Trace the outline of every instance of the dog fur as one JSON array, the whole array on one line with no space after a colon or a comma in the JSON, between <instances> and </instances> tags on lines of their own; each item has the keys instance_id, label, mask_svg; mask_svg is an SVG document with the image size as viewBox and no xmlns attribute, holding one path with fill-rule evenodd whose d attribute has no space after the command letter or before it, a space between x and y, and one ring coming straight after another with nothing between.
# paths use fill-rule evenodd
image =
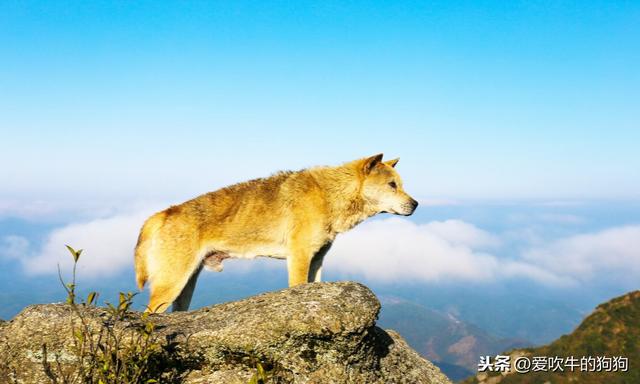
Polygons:
<instances>
[{"instance_id":1,"label":"dog fur","mask_svg":"<svg viewBox=\"0 0 640 384\"><path fill-rule=\"evenodd\" d=\"M152 215L142 226L135 252L135 267L137 284L141 290L148 280L150 287L150 298L147 311L164 312L172 302L174 310L187 310L193 293L198 275L203 267L217 271L222 271L222 261L227 258L252 258L263 256L287 260L289 286L320 281L322 262L337 234L347 231L365 219L379 213L386 212L403 215L411 215L419 204L403 190L402 180L394 168L399 159L382 162L382 153L334 167L315 167L295 172L281 172L269 177L244 182L210 192Z\"/></svg>"}]
</instances>

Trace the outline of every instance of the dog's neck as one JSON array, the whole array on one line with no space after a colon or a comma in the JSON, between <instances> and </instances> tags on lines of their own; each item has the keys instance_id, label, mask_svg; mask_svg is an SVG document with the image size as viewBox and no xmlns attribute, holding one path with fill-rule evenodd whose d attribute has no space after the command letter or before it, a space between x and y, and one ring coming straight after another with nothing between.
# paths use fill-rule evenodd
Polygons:
<instances>
[{"instance_id":1,"label":"dog's neck","mask_svg":"<svg viewBox=\"0 0 640 384\"><path fill-rule=\"evenodd\" d=\"M349 163L336 167L323 167L323 172L312 172L320 187L326 195L326 201L330 216L330 228L332 232L337 233L346 232L367 218L372 216L377 213L365 199L361 196L362 176L354 164Z\"/></svg>"}]
</instances>

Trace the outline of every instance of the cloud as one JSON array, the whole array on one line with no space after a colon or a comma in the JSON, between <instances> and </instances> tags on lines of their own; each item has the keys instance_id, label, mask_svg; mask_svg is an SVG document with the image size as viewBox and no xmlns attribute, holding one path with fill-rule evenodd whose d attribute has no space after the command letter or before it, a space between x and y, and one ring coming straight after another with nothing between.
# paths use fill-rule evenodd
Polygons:
<instances>
[{"instance_id":1,"label":"cloud","mask_svg":"<svg viewBox=\"0 0 640 384\"><path fill-rule=\"evenodd\" d=\"M338 238L326 259L327 268L353 274L362 274L371 279L387 281L402 279L411 279L432 281L448 278L476 280L486 280L491 278L497 261L491 255L473 251L470 247L462 243L463 239L476 239L479 230L471 226L458 223L435 222L427 224L418 225L410 221L396 218L366 222ZM456 243L451 242L441 234L455 238ZM456 226L458 232L454 237L451 229Z\"/></svg>"},{"instance_id":2,"label":"cloud","mask_svg":"<svg viewBox=\"0 0 640 384\"><path fill-rule=\"evenodd\" d=\"M352 273L363 273L369 277L386 280L401 277L410 277L427 280L437 280L450 277L463 279L484 280L493 278L499 262L495 257L479 250L497 247L500 241L494 236L468 223L458 220L436 221L420 225L404 219L393 218L364 223L350 233L340 236L327 260L327 267ZM34 275L56 273L58 263L64 271L71 268L71 258L66 249L65 244L85 250L78 266L81 276L92 277L112 276L133 266L133 251L139 230L143 222L153 211L143 210L136 213L70 224L52 231L47 237L40 249L30 249L26 239L17 236L5 237L2 244L3 253L9 257L20 260L27 274ZM255 268L276 267L275 263L231 263L226 263L227 272L246 272Z\"/></svg>"},{"instance_id":3,"label":"cloud","mask_svg":"<svg viewBox=\"0 0 640 384\"><path fill-rule=\"evenodd\" d=\"M400 281L404 280L425 281L490 281L500 278L527 277L535 280L553 284L562 283L557 277L534 265L526 264L516 260L503 259L482 250L497 247L501 244L495 236L468 223L458 220L436 221L424 224L420 224L397 218L391 218L364 223L338 238L325 261L326 268L349 274L362 275L370 279L385 281Z\"/></svg>"},{"instance_id":4,"label":"cloud","mask_svg":"<svg viewBox=\"0 0 640 384\"><path fill-rule=\"evenodd\" d=\"M58 264L64 270L69 270L72 264L72 260L65 246L67 244L77 249L85 249L78 266L78 270L85 276L90 277L110 276L120 272L126 268L132 268L133 262L133 251L139 229L150 212L140 212L130 215L118 215L108 218L71 224L52 231L47 237L41 249L37 250L29 249L27 241L16 236L10 236L3 239L3 254L20 260L26 273L30 275L35 275L57 273Z\"/></svg>"},{"instance_id":5,"label":"cloud","mask_svg":"<svg viewBox=\"0 0 640 384\"><path fill-rule=\"evenodd\" d=\"M580 281L585 281L600 277L612 278L611 274L627 277L633 277L640 278L640 225L610 228L596 233L576 235L557 240L547 245L530 249L523 253L523 260L529 263L537 265L560 276L565 276Z\"/></svg>"},{"instance_id":6,"label":"cloud","mask_svg":"<svg viewBox=\"0 0 640 384\"><path fill-rule=\"evenodd\" d=\"M599 232L566 237L550 242L537 241L524 247L513 246L512 242L517 240L507 232L497 236L464 221L458 220L435 221L419 224L406 219L393 217L388 219L368 221L337 238L325 261L325 271L382 281L424 281L429 282L452 281L493 281L524 278L548 285L577 284L600 278L615 278L620 275L640 279L640 226L617 227ZM70 270L71 259L64 245L85 249L78 267L81 275L91 278L116 275L133 267L133 251L139 230L143 222L155 210L143 209L130 214L118 214L110 217L70 224L52 231L39 249L32 249L27 239L19 236L6 236L0 240L0 253L5 259L18 260L28 275L55 274L59 263L64 270ZM230 262L225 264L225 273L244 273L257 269L282 267L280 263ZM515 255L500 256L504 249L514 250Z\"/></svg>"},{"instance_id":7,"label":"cloud","mask_svg":"<svg viewBox=\"0 0 640 384\"><path fill-rule=\"evenodd\" d=\"M453 245L462 246L467 246L471 248L491 248L496 247L500 244L500 240L493 235L476 227L473 225L460 220L448 220L444 221L435 221L421 225L425 231L429 232L447 242Z\"/></svg>"},{"instance_id":8,"label":"cloud","mask_svg":"<svg viewBox=\"0 0 640 384\"><path fill-rule=\"evenodd\" d=\"M573 285L599 279L614 278L618 276L629 278L640 278L640 226L615 227L601 232L570 236L546 243L539 243L511 257L500 257L486 251L499 249L503 242L495 236L468 223L458 220L436 221L424 224L417 224L407 220L393 218L364 223L350 232L339 237L326 261L327 267L348 274L363 275L370 279L386 281L396 281L405 279L425 281L461 280L472 281L486 281L502 279L526 278L547 285Z\"/></svg>"},{"instance_id":9,"label":"cloud","mask_svg":"<svg viewBox=\"0 0 640 384\"><path fill-rule=\"evenodd\" d=\"M111 217L73 223L54 230L47 236L41 248L33 249L24 237L12 235L0 239L0 255L6 259L15 260L21 263L26 274L31 275L56 274L58 266L64 271L69 271L73 265L71 256L64 245L69 245L76 249L84 249L77 268L79 275L88 278L97 278L114 276L126 270L133 270L133 256L138 234L145 220L158 209L150 208L144 208L129 214L117 214ZM278 264L265 260L250 263L239 260L230 260L225 263L225 272L238 273L246 273L259 268L278 268Z\"/></svg>"}]
</instances>

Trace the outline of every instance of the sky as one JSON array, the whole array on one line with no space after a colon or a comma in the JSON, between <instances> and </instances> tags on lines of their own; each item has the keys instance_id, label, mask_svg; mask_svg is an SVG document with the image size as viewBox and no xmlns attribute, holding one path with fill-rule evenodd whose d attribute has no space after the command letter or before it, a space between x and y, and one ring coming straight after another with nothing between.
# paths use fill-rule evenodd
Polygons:
<instances>
[{"instance_id":1,"label":"sky","mask_svg":"<svg viewBox=\"0 0 640 384\"><path fill-rule=\"evenodd\" d=\"M640 195L640 156L636 155L640 134L640 5L636 2L490 2L137 2L97 1L92 3L11 1L0 4L0 196L5 210L56 204L90 204L94 201L183 199L234 182L267 175L279 169L297 169L316 164L333 164L381 152L398 158L407 189L419 198L548 199L637 199Z\"/></svg>"},{"instance_id":2,"label":"sky","mask_svg":"<svg viewBox=\"0 0 640 384\"><path fill-rule=\"evenodd\" d=\"M27 300L45 300L29 287L34 280L56 279L57 263L68 271L70 258L63 244L85 249L80 269L84 277L121 290L133 288L131 251L141 224L152 212L226 185L282 170L334 164L383 152L386 158L401 157L398 166L406 190L422 203L415 215L407 219L386 216L366 222L338 239L326 263L327 276L387 284L397 281L431 284L516 284L565 292L598 292L589 305L637 287L640 276L640 45L640 4L636 2L563 1L359 2L231 2L95 1L91 3L7 1L0 3L0 279L27 292ZM283 264L268 262L249 264L231 262L224 271L231 280L265 269L284 281ZM195 301L207 302L203 292L196 291Z\"/></svg>"}]
</instances>

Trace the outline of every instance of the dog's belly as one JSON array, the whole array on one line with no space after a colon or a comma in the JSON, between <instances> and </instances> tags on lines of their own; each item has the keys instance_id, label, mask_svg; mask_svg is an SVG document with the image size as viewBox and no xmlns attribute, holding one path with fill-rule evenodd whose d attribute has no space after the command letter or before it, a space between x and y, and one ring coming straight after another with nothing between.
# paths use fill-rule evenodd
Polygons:
<instances>
[{"instance_id":1,"label":"dog's belly","mask_svg":"<svg viewBox=\"0 0 640 384\"><path fill-rule=\"evenodd\" d=\"M268 244L256 244L248 246L246 245L226 250L226 252L231 258L252 259L258 257L269 257L281 259L286 259L287 251L283 245L275 243Z\"/></svg>"},{"instance_id":2,"label":"dog's belly","mask_svg":"<svg viewBox=\"0 0 640 384\"><path fill-rule=\"evenodd\" d=\"M280 259L286 259L287 257L285 247L275 246L264 246L262 247L257 247L254 249L242 249L223 251L212 249L206 251L203 260L203 265L206 269L218 272L222 272L223 268L222 262L226 259L253 259L257 257L266 257Z\"/></svg>"},{"instance_id":3,"label":"dog's belly","mask_svg":"<svg viewBox=\"0 0 640 384\"><path fill-rule=\"evenodd\" d=\"M261 251L237 252L231 252L227 253L229 259L230 258L249 259L253 259L257 257L266 257L280 259L286 259L287 257L284 252L269 252L269 250L259 250Z\"/></svg>"}]
</instances>

